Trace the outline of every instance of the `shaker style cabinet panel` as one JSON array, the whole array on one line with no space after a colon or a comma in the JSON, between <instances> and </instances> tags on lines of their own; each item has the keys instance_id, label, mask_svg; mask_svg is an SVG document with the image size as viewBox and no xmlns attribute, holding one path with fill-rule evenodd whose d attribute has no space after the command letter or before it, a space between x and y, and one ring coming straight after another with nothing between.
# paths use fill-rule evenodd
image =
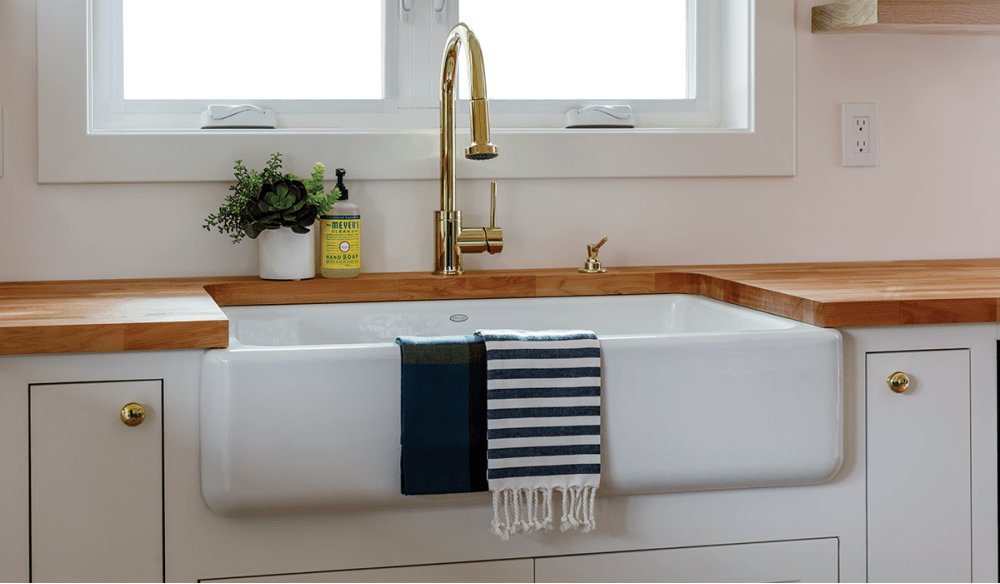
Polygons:
<instances>
[{"instance_id":1,"label":"shaker style cabinet panel","mask_svg":"<svg viewBox=\"0 0 1000 584\"><path fill-rule=\"evenodd\" d=\"M131 582L164 581L163 540L162 385L161 380L94 383L38 384L29 386L30 454L30 567L32 581L76 581ZM142 406L146 417L136 426L123 423L122 408L134 401Z\"/></svg>"},{"instance_id":2,"label":"shaker style cabinet panel","mask_svg":"<svg viewBox=\"0 0 1000 584\"><path fill-rule=\"evenodd\" d=\"M529 583L533 581L533 562L530 558L521 560L490 561L352 570L325 572L317 572L223 579L219 582L408 582L522 582ZM216 580L208 579L202 581L211 582Z\"/></svg>"},{"instance_id":3,"label":"shaker style cabinet panel","mask_svg":"<svg viewBox=\"0 0 1000 584\"><path fill-rule=\"evenodd\" d=\"M972 579L970 421L970 352L964 349L952 350L868 353L866 358L867 372L868 580L874 582L968 582ZM906 375L897 382L896 392L886 379L897 371Z\"/></svg>"},{"instance_id":4,"label":"shaker style cabinet panel","mask_svg":"<svg viewBox=\"0 0 1000 584\"><path fill-rule=\"evenodd\" d=\"M836 538L738 544L656 550L539 558L535 560L535 582L837 582L839 578L839 544Z\"/></svg>"}]
</instances>

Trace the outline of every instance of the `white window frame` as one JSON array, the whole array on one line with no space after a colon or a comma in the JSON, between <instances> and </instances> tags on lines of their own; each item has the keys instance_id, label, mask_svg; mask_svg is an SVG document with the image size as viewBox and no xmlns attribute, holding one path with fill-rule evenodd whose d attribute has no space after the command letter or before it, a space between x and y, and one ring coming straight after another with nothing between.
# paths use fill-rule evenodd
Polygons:
<instances>
[{"instance_id":1,"label":"white window frame","mask_svg":"<svg viewBox=\"0 0 1000 584\"><path fill-rule=\"evenodd\" d=\"M688 79L688 98L679 99L586 100L514 100L490 99L491 124L503 128L523 128L548 129L561 128L567 111L591 105L629 105L634 113L637 127L654 129L705 128L721 129L724 123L722 114L723 104L720 96L723 92L720 61L710 59L709 55L720 50L723 35L720 10L720 0L686 0L688 5L688 34L695 37L695 55L688 55L688 67L696 73ZM469 114L468 100L460 100L457 111L465 116ZM489 61L488 44L484 49L486 60ZM649 75L656 75L655 68L650 66ZM459 96L464 93L465 87L461 86ZM736 92L737 99L745 99ZM487 74L491 67L487 61Z\"/></svg>"},{"instance_id":2,"label":"white window frame","mask_svg":"<svg viewBox=\"0 0 1000 584\"><path fill-rule=\"evenodd\" d=\"M88 47L96 57L88 61L90 83L89 88L91 103L91 131L99 132L104 131L170 129L190 130L199 127L201 114L210 104L242 105L247 103L272 110L272 101L281 104L280 112L288 114L306 114L316 112L333 112L333 116L310 116L311 125L317 127L341 127L343 119L337 121L336 113L364 114L375 113L379 114L394 113L398 108L399 84L399 21L393 0L380 0L384 6L381 25L384 31L382 52L384 61L382 99L325 100L265 100L230 102L223 100L125 100L123 93L123 43L122 30L123 0L89 0L88 4L90 29Z\"/></svg>"},{"instance_id":3,"label":"white window frame","mask_svg":"<svg viewBox=\"0 0 1000 584\"><path fill-rule=\"evenodd\" d=\"M437 96L417 91L411 101L399 100L397 111L354 115L355 127L261 130L148 130L95 128L90 100L90 0L37 0L38 128L38 181L42 183L230 181L234 159L265 161L270 152L281 150L290 169L318 161L350 169L355 179L437 179L439 174ZM557 129L525 129L504 119L504 112L495 112L491 131L501 156L489 162L458 160L457 174L462 179L710 176L794 176L794 5L786 0L720 0L728 7L740 7L721 12L722 33L711 49L725 55L722 71L709 93L723 96L719 123L713 128ZM398 52L400 69L413 68L408 59L425 59L444 45L407 39L403 31L401 45L413 44ZM398 82L401 96L414 81L404 74ZM432 57L427 68L436 69L440 56ZM414 77L437 74L433 71L414 71ZM379 116L378 124L370 123L364 116ZM489 52L483 47L488 74Z\"/></svg>"}]
</instances>

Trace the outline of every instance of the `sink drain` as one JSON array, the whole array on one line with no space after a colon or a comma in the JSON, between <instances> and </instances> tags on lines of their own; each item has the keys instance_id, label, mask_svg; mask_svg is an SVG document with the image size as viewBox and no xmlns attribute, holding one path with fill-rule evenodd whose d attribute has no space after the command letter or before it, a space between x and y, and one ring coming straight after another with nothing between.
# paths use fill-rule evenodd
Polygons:
<instances>
[{"instance_id":1,"label":"sink drain","mask_svg":"<svg viewBox=\"0 0 1000 584\"><path fill-rule=\"evenodd\" d=\"M456 314L449 317L449 319L453 322L464 322L468 320L468 316L463 314Z\"/></svg>"}]
</instances>

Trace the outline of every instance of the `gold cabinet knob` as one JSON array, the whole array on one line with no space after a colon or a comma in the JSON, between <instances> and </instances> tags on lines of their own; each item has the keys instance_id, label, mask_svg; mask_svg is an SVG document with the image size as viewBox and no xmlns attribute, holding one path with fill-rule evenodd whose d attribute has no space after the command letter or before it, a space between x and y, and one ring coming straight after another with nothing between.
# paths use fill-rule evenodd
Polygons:
<instances>
[{"instance_id":1,"label":"gold cabinet knob","mask_svg":"<svg viewBox=\"0 0 1000 584\"><path fill-rule=\"evenodd\" d=\"M124 424L130 427L134 427L139 425L144 421L146 414L144 408L138 403L133 402L128 404L127 404L121 409L120 416L121 419Z\"/></svg>"},{"instance_id":2,"label":"gold cabinet knob","mask_svg":"<svg viewBox=\"0 0 1000 584\"><path fill-rule=\"evenodd\" d=\"M887 379L888 387L894 392L899 393L903 393L907 390L910 383L910 379L905 373L897 371L891 374Z\"/></svg>"}]
</instances>

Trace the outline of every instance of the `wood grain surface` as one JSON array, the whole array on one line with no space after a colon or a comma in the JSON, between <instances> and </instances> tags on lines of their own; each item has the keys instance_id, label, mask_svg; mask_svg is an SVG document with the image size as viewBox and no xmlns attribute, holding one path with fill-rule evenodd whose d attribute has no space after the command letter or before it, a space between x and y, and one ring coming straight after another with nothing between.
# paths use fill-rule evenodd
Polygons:
<instances>
[{"instance_id":1,"label":"wood grain surface","mask_svg":"<svg viewBox=\"0 0 1000 584\"><path fill-rule=\"evenodd\" d=\"M0 283L0 354L26 354L224 347L228 345L228 320L206 291L203 280L182 279L178 280L125 280Z\"/></svg>"},{"instance_id":2,"label":"wood grain surface","mask_svg":"<svg viewBox=\"0 0 1000 584\"><path fill-rule=\"evenodd\" d=\"M1000 34L1000 3L995 0L843 0L812 8L812 29L814 33L854 34L861 33L974 34Z\"/></svg>"},{"instance_id":3,"label":"wood grain surface","mask_svg":"<svg viewBox=\"0 0 1000 584\"><path fill-rule=\"evenodd\" d=\"M56 353L226 347L228 343L228 321L219 306L523 297L668 293L696 294L825 327L995 322L1000 301L1000 259L734 265L611 268L604 274L580 274L576 269L506 270L470 272L456 278L419 272L362 274L355 279L329 280L321 278L295 282L264 281L254 277L0 283L0 354Z\"/></svg>"}]
</instances>

